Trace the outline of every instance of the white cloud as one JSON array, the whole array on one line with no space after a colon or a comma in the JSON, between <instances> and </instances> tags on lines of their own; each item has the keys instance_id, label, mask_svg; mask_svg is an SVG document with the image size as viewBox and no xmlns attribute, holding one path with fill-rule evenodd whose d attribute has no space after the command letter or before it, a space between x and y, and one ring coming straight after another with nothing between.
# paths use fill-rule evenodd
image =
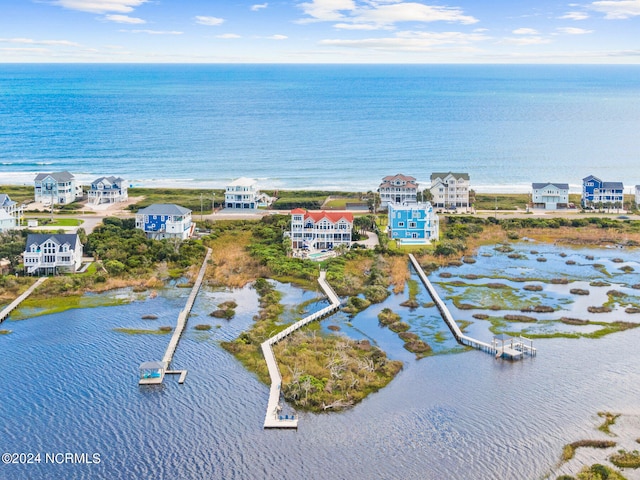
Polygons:
<instances>
[{"instance_id":1,"label":"white cloud","mask_svg":"<svg viewBox=\"0 0 640 480\"><path fill-rule=\"evenodd\" d=\"M29 45L63 46L80 47L82 46L78 43L65 40L38 40L27 38L0 38L0 43L24 44Z\"/></svg>"},{"instance_id":2,"label":"white cloud","mask_svg":"<svg viewBox=\"0 0 640 480\"><path fill-rule=\"evenodd\" d=\"M490 38L481 34L468 34L460 32L423 32L405 31L399 32L394 37L378 38L356 39L325 39L320 42L321 45L356 48L360 48L384 51L411 51L415 52L434 51L440 49L444 46L453 46L453 48L468 48L468 45L487 40Z\"/></svg>"},{"instance_id":3,"label":"white cloud","mask_svg":"<svg viewBox=\"0 0 640 480\"><path fill-rule=\"evenodd\" d=\"M536 29L528 28L518 28L520 29L513 30L512 33L518 35L538 35L539 33Z\"/></svg>"},{"instance_id":4,"label":"white cloud","mask_svg":"<svg viewBox=\"0 0 640 480\"><path fill-rule=\"evenodd\" d=\"M337 29L352 30L379 30L380 28L378 25L364 24L339 23L332 26Z\"/></svg>"},{"instance_id":5,"label":"white cloud","mask_svg":"<svg viewBox=\"0 0 640 480\"><path fill-rule=\"evenodd\" d=\"M237 39L242 38L240 35L232 33L228 33L224 34L216 35L215 39L216 38L223 39Z\"/></svg>"},{"instance_id":6,"label":"white cloud","mask_svg":"<svg viewBox=\"0 0 640 480\"><path fill-rule=\"evenodd\" d=\"M272 35L264 38L274 40L286 40L288 37L284 35L279 34L276 34Z\"/></svg>"},{"instance_id":7,"label":"white cloud","mask_svg":"<svg viewBox=\"0 0 640 480\"><path fill-rule=\"evenodd\" d=\"M500 43L522 46L546 44L551 43L551 39L538 36L526 36L522 37L518 37L508 38L503 39Z\"/></svg>"},{"instance_id":8,"label":"white cloud","mask_svg":"<svg viewBox=\"0 0 640 480\"><path fill-rule=\"evenodd\" d=\"M346 24L359 25L363 24L369 26L362 28L371 30L374 25L381 29L402 22L417 22L426 23L440 21L467 24L477 23L478 20L471 16L465 15L461 9L456 7L433 6L411 1L395 0L314 0L312 2L302 3L298 5L308 17L301 19L297 23L305 23L327 21L339 21L337 28L347 29Z\"/></svg>"},{"instance_id":9,"label":"white cloud","mask_svg":"<svg viewBox=\"0 0 640 480\"><path fill-rule=\"evenodd\" d=\"M588 8L605 14L605 19L625 19L636 16L640 16L640 0L604 0L591 3Z\"/></svg>"},{"instance_id":10,"label":"white cloud","mask_svg":"<svg viewBox=\"0 0 640 480\"><path fill-rule=\"evenodd\" d=\"M141 18L130 17L126 15L114 14L109 14L104 17L106 20L118 23L133 24L144 24L147 22Z\"/></svg>"},{"instance_id":11,"label":"white cloud","mask_svg":"<svg viewBox=\"0 0 640 480\"><path fill-rule=\"evenodd\" d=\"M563 27L555 29L559 32L564 34L575 35L579 35L593 33L593 30L588 30L580 28L566 27Z\"/></svg>"},{"instance_id":12,"label":"white cloud","mask_svg":"<svg viewBox=\"0 0 640 480\"><path fill-rule=\"evenodd\" d=\"M41 48L17 47L16 47L4 47L0 48L0 52L10 54L19 53L46 54L48 55L52 53L49 49Z\"/></svg>"},{"instance_id":13,"label":"white cloud","mask_svg":"<svg viewBox=\"0 0 640 480\"><path fill-rule=\"evenodd\" d=\"M561 19L566 19L579 21L580 20L584 20L589 18L589 16L586 12L570 11L572 12L568 12L564 15L559 17Z\"/></svg>"},{"instance_id":14,"label":"white cloud","mask_svg":"<svg viewBox=\"0 0 640 480\"><path fill-rule=\"evenodd\" d=\"M51 3L68 9L93 13L105 13L109 12L126 13L132 12L134 8L146 3L149 0L55 0Z\"/></svg>"},{"instance_id":15,"label":"white cloud","mask_svg":"<svg viewBox=\"0 0 640 480\"><path fill-rule=\"evenodd\" d=\"M345 18L343 12L348 12L356 9L356 3L352 0L313 0L312 2L299 4L299 7L303 9L304 13L313 18L309 19L303 19L302 22L317 21L335 21Z\"/></svg>"},{"instance_id":16,"label":"white cloud","mask_svg":"<svg viewBox=\"0 0 640 480\"><path fill-rule=\"evenodd\" d=\"M260 9L264 9L268 7L268 3L265 3L261 4L255 4L251 6L251 10L254 11L259 11Z\"/></svg>"},{"instance_id":17,"label":"white cloud","mask_svg":"<svg viewBox=\"0 0 640 480\"><path fill-rule=\"evenodd\" d=\"M225 20L221 18L216 17L204 16L196 16L195 19L196 19L196 23L203 25L210 26L218 26L222 24Z\"/></svg>"},{"instance_id":18,"label":"white cloud","mask_svg":"<svg viewBox=\"0 0 640 480\"><path fill-rule=\"evenodd\" d=\"M434 22L438 21L455 22L465 24L470 24L477 23L478 20L470 16L463 15L463 13L460 9L456 8L436 6L430 6L419 3L407 2L402 2L389 5L373 5L373 8L361 8L356 11L354 20L357 22L366 22L382 24L392 24L400 22Z\"/></svg>"},{"instance_id":19,"label":"white cloud","mask_svg":"<svg viewBox=\"0 0 640 480\"><path fill-rule=\"evenodd\" d=\"M121 32L126 32L138 34L161 35L181 35L184 33L180 31L165 31L153 30L141 29L137 29L135 30L121 30Z\"/></svg>"}]
</instances>

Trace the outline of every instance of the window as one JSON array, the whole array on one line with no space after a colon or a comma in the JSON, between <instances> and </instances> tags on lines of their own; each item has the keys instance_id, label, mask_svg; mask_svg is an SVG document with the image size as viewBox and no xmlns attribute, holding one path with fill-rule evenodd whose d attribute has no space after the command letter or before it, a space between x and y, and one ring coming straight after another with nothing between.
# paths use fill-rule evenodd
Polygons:
<instances>
[{"instance_id":1,"label":"window","mask_svg":"<svg viewBox=\"0 0 640 480\"><path fill-rule=\"evenodd\" d=\"M404 227L404 222L398 222L398 227Z\"/></svg>"},{"instance_id":2,"label":"window","mask_svg":"<svg viewBox=\"0 0 640 480\"><path fill-rule=\"evenodd\" d=\"M416 228L417 226L416 222L409 222L409 228Z\"/></svg>"}]
</instances>

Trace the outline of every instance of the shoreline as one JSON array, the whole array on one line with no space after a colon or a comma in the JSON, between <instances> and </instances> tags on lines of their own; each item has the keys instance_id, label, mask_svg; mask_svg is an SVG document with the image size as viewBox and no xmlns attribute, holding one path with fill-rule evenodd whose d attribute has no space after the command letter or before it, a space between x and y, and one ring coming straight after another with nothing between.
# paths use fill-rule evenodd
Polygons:
<instances>
[{"instance_id":1,"label":"shoreline","mask_svg":"<svg viewBox=\"0 0 640 480\"><path fill-rule=\"evenodd\" d=\"M257 178L260 190L314 191L349 192L365 193L369 191L376 191L381 179L373 179L370 184L359 179L358 183L352 183L347 180L342 184L324 181L316 184L307 184L300 186L285 184L275 176L265 178ZM207 180L198 180L190 178L135 178L127 180L130 188L172 188L198 190L224 190L227 184L235 179ZM478 193L487 194L531 194L531 185L535 180L534 178L531 183L511 183L475 184L471 183L470 188ZM0 181L0 191L2 186L33 187L33 180L38 173L53 171L59 171L60 169L47 169L47 165L43 165L43 169L37 171L19 172L3 172ZM73 173L80 185L89 185L94 180L104 174ZM569 194L582 193L582 185L569 183ZM423 185L426 190L430 185L430 179L418 179L418 184ZM128 177L125 175L115 174L119 176Z\"/></svg>"}]
</instances>

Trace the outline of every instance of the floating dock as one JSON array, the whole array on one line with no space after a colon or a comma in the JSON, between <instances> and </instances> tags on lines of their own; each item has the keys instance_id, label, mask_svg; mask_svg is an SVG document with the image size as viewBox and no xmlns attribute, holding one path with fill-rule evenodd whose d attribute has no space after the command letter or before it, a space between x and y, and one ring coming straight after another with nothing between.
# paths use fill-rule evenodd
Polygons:
<instances>
[{"instance_id":1,"label":"floating dock","mask_svg":"<svg viewBox=\"0 0 640 480\"><path fill-rule=\"evenodd\" d=\"M33 293L33 291L46 281L49 277L41 277L24 292L0 312L0 323L4 321L8 317L12 311L18 307L21 303Z\"/></svg>"},{"instance_id":2,"label":"floating dock","mask_svg":"<svg viewBox=\"0 0 640 480\"><path fill-rule=\"evenodd\" d=\"M303 326L336 312L340 306L340 301L338 297L330 286L326 281L326 272L321 270L318 282L322 289L327 296L331 304L317 312L308 316L293 324L284 330L262 343L261 348L267 364L271 382L268 404L264 424L264 428L297 428L298 424L298 417L295 415L281 415L280 397L282 380L273 351L272 346Z\"/></svg>"},{"instance_id":3,"label":"floating dock","mask_svg":"<svg viewBox=\"0 0 640 480\"><path fill-rule=\"evenodd\" d=\"M204 278L208 261L211 255L212 250L208 248L198 275L184 308L181 311L178 316L177 324L163 358L161 362L145 362L140 366L141 372L141 376L139 384L158 384L163 382L165 374L170 374L181 373L179 383L183 383L186 376L186 370L168 370L179 341L187 322L190 313ZM152 363L158 363L162 365L162 372L159 376L154 374L150 376L144 377L143 367Z\"/></svg>"},{"instance_id":4,"label":"floating dock","mask_svg":"<svg viewBox=\"0 0 640 480\"><path fill-rule=\"evenodd\" d=\"M537 350L533 346L533 341L521 336L517 338L520 340L499 336L495 337L491 344L472 338L464 334L456 323L448 309L427 277L425 273L413 254L409 254L410 260L415 269L441 314L443 319L451 331L457 342L464 345L496 355L496 358L507 358L515 360L521 358L526 354L533 356L537 355ZM502 340L502 345L497 344ZM511 343L506 341L511 339ZM529 342L528 346L525 342Z\"/></svg>"}]
</instances>

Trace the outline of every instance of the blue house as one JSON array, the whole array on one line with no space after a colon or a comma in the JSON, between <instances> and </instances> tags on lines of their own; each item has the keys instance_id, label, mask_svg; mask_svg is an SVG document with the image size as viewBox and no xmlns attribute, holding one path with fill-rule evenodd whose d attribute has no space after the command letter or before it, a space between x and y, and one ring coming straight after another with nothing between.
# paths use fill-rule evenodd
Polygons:
<instances>
[{"instance_id":1,"label":"blue house","mask_svg":"<svg viewBox=\"0 0 640 480\"><path fill-rule=\"evenodd\" d=\"M605 182L594 176L591 175L583 179L582 199L581 201L583 209L597 205L604 207L622 207L624 198L623 194L624 188L622 182Z\"/></svg>"},{"instance_id":2,"label":"blue house","mask_svg":"<svg viewBox=\"0 0 640 480\"><path fill-rule=\"evenodd\" d=\"M435 213L432 206L428 201L424 203L406 203L402 204L394 203L389 203L388 208L388 230L390 238L395 239L399 245L413 245L428 244L433 240L437 240L439 236L439 222L438 217Z\"/></svg>"},{"instance_id":3,"label":"blue house","mask_svg":"<svg viewBox=\"0 0 640 480\"><path fill-rule=\"evenodd\" d=\"M148 238L153 239L178 238L183 240L189 238L193 232L195 225L192 221L191 210L174 204L154 204L138 211L136 215L136 228L143 230Z\"/></svg>"}]
</instances>

